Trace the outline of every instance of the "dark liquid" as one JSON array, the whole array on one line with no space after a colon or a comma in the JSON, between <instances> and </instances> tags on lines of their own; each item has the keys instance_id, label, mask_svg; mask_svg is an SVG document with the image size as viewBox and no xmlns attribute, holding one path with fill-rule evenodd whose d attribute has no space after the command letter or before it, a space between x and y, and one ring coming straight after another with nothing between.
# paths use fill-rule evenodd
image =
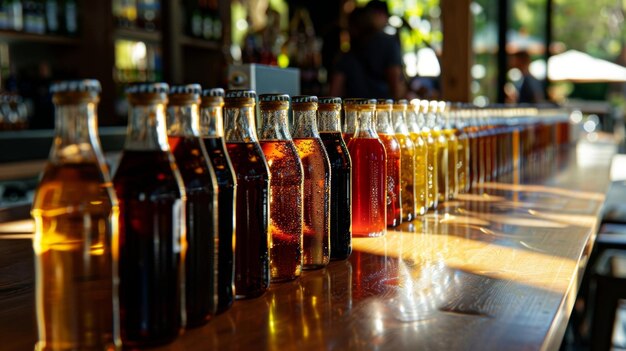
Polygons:
<instances>
[{"instance_id":1,"label":"dark liquid","mask_svg":"<svg viewBox=\"0 0 626 351\"><path fill-rule=\"evenodd\" d=\"M261 148L257 142L230 142L226 144L230 159L237 177L236 212L235 281L235 290L237 298L250 298L259 296L267 290L270 278L269 261L269 239L268 234L269 228L269 178L268 169Z\"/></svg>"},{"instance_id":2,"label":"dark liquid","mask_svg":"<svg viewBox=\"0 0 626 351\"><path fill-rule=\"evenodd\" d=\"M348 146L352 162L352 207L353 221L352 230L354 236L379 236L384 235L386 224L386 159L385 150L380 140L373 138L353 138Z\"/></svg>"},{"instance_id":3,"label":"dark liquid","mask_svg":"<svg viewBox=\"0 0 626 351\"><path fill-rule=\"evenodd\" d=\"M272 240L272 244L270 252L271 281L279 281L292 280L301 275L302 265L302 253L303 187L303 171L297 151L293 142L289 140L260 141L263 152L268 163L271 177L270 186L271 190L270 209L270 233Z\"/></svg>"},{"instance_id":4,"label":"dark liquid","mask_svg":"<svg viewBox=\"0 0 626 351\"><path fill-rule=\"evenodd\" d=\"M303 227L303 269L317 269L326 266L330 260L330 166L323 144L319 138L293 138L302 162L304 173L304 204Z\"/></svg>"},{"instance_id":5,"label":"dark liquid","mask_svg":"<svg viewBox=\"0 0 626 351\"><path fill-rule=\"evenodd\" d=\"M185 260L185 302L187 317L187 327L195 327L208 322L215 313L217 301L216 281L217 263L217 195L213 187L215 181L208 162L205 157L205 152L200 139L196 137L187 137L169 136L168 141L185 185L185 189L187 197L186 208L186 230L187 248Z\"/></svg>"},{"instance_id":6,"label":"dark liquid","mask_svg":"<svg viewBox=\"0 0 626 351\"><path fill-rule=\"evenodd\" d=\"M400 146L394 135L380 133L379 136L380 140L385 147L387 164L387 220L387 226L394 227L400 224L402 219L401 192L401 177L400 173L401 165L401 153Z\"/></svg>"},{"instance_id":7,"label":"dark liquid","mask_svg":"<svg viewBox=\"0 0 626 351\"><path fill-rule=\"evenodd\" d=\"M120 321L122 338L124 345L135 346L150 346L162 344L172 341L181 331L181 287L184 263L181 256L182 247L181 238L181 211L183 204L180 189L175 177L175 167L168 154L162 151L137 151L125 150L114 180L114 185L119 201L120 212L119 223L120 258L119 274L120 278Z\"/></svg>"},{"instance_id":8,"label":"dark liquid","mask_svg":"<svg viewBox=\"0 0 626 351\"><path fill-rule=\"evenodd\" d=\"M218 193L218 229L219 235L217 273L217 284L218 298L217 313L220 313L228 309L232 304L234 300L234 252L233 247L235 215L234 207L236 184L234 172L227 153L225 149L225 145L221 137L205 137L203 139L206 150L214 170L217 180L219 190Z\"/></svg>"},{"instance_id":9,"label":"dark liquid","mask_svg":"<svg viewBox=\"0 0 626 351\"><path fill-rule=\"evenodd\" d=\"M351 222L352 218L351 209L351 171L352 165L347 147L343 140L340 132L320 132L320 137L324 144L331 166L331 204L330 227L330 254L331 260L340 260L348 258L352 252L351 241Z\"/></svg>"}]
</instances>

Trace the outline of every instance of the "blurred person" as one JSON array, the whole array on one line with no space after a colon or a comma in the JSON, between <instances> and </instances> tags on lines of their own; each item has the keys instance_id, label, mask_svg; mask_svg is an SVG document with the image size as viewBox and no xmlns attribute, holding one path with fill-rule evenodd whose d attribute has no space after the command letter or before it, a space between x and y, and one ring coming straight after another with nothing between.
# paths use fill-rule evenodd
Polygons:
<instances>
[{"instance_id":1,"label":"blurred person","mask_svg":"<svg viewBox=\"0 0 626 351\"><path fill-rule=\"evenodd\" d=\"M396 38L383 32L385 26L389 17L387 6L385 2L373 0L365 8L356 8L350 15L349 19L350 41L350 50L340 57L331 77L330 88L330 95L335 96L369 98L392 98L397 99L405 97L406 88L402 71L402 58L400 46Z\"/></svg>"},{"instance_id":2,"label":"blurred person","mask_svg":"<svg viewBox=\"0 0 626 351\"><path fill-rule=\"evenodd\" d=\"M531 74L529 69L531 61L530 54L526 51L519 51L512 55L509 60L509 64L510 68L515 68L519 70L522 75L521 81L517 84L517 91L506 91L510 101L520 103L528 103L535 104L545 102L545 94L542 82L536 78ZM514 94L518 94L515 96L509 96Z\"/></svg>"}]
</instances>

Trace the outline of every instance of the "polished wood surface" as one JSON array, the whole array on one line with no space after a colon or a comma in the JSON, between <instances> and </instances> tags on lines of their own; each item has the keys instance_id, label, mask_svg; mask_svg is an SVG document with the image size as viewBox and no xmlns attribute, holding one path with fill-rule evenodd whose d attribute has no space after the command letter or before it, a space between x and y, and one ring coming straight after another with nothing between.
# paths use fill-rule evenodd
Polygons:
<instances>
[{"instance_id":1,"label":"polished wood surface","mask_svg":"<svg viewBox=\"0 0 626 351\"><path fill-rule=\"evenodd\" d=\"M333 262L323 270L307 271L295 282L274 284L264 296L256 299L237 301L232 308L203 327L188 331L173 343L157 350L414 350L418 349L527 350L556 349L560 345L587 258L593 244L599 215L608 183L608 164L604 162L582 165L575 156L562 154L553 164L549 177L526 184L491 183L473 193L460 196L458 200L449 202L437 213L429 213L420 220L404 224L380 238L358 238L353 240L354 251L349 260ZM5 229L0 240L0 350L30 350L35 340L32 255L28 234L7 234ZM28 224L18 223L16 232L24 231Z\"/></svg>"}]
</instances>

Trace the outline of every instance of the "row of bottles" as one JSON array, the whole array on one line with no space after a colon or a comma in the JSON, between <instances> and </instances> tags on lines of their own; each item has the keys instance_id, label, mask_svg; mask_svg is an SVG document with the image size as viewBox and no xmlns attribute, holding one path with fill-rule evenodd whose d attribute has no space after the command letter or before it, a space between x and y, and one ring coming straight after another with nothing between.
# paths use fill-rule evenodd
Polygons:
<instances>
[{"instance_id":1,"label":"row of bottles","mask_svg":"<svg viewBox=\"0 0 626 351\"><path fill-rule=\"evenodd\" d=\"M112 6L112 10L116 25L122 28L139 28L148 31L153 31L161 29L161 18L162 14L161 7L161 0L113 0Z\"/></svg>"},{"instance_id":2,"label":"row of bottles","mask_svg":"<svg viewBox=\"0 0 626 351\"><path fill-rule=\"evenodd\" d=\"M151 346L171 342L186 328L203 325L215 315L228 309L235 299L261 296L272 282L297 279L302 270L326 267L330 259L345 259L351 254L351 162L339 130L341 99L318 99L312 96L292 97L291 105L296 123L292 138L287 125L288 95L260 95L262 125L259 139L255 128L256 94L252 91L211 89L203 91L197 84L169 88L166 83L140 84L128 87L129 117L126 142L116 173L111 181L97 137L97 107L101 85L95 80L60 82L51 87L56 110L56 135L50 157L37 190L32 212L37 227L33 244L36 256L39 341L36 349L81 348L119 349L121 344L131 347Z\"/></svg>"},{"instance_id":3,"label":"row of bottles","mask_svg":"<svg viewBox=\"0 0 626 351\"><path fill-rule=\"evenodd\" d=\"M78 10L76 0L5 0L0 2L0 30L7 30L39 34L57 34L73 36L77 34L78 30Z\"/></svg>"},{"instance_id":4,"label":"row of bottles","mask_svg":"<svg viewBox=\"0 0 626 351\"><path fill-rule=\"evenodd\" d=\"M219 41L222 39L222 35L223 27L219 11L219 4L218 0L186 0L184 3L184 8L185 14L184 18L186 22L185 27L186 34L192 37L208 40Z\"/></svg>"}]
</instances>

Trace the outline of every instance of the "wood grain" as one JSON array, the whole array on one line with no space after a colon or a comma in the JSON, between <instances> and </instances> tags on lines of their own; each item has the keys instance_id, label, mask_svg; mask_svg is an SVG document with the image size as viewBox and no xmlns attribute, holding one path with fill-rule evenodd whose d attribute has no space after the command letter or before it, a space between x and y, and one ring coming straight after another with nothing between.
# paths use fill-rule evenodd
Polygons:
<instances>
[{"instance_id":1,"label":"wood grain","mask_svg":"<svg viewBox=\"0 0 626 351\"><path fill-rule=\"evenodd\" d=\"M325 269L307 272L297 281L273 285L265 295L257 299L237 301L232 308L203 327L188 331L173 343L157 350L466 350L538 350L559 348L588 255L593 244L599 214L608 182L608 165L590 169L576 165L575 157L569 157L567 165L544 181L533 184L508 184L492 183L445 205L442 210L396 228L380 238L359 238L353 240L354 251L349 260L333 262ZM31 348L36 336L34 323L32 257L27 239L8 239L12 235L0 234L0 340L11 340L1 345L3 350L23 350Z\"/></svg>"}]
</instances>

